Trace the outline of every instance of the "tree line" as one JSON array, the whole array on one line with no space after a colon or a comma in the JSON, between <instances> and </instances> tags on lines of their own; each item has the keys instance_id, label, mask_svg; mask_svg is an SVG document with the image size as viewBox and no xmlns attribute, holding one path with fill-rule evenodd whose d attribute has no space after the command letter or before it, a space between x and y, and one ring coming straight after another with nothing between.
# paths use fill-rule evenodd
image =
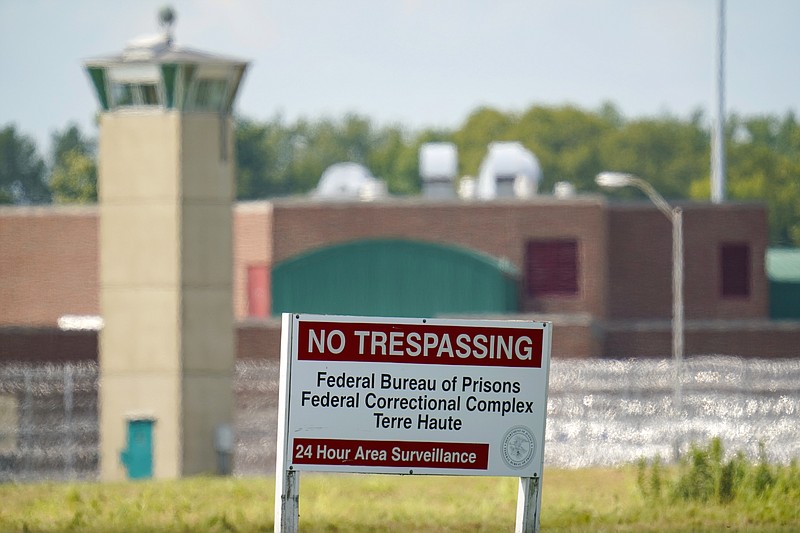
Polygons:
<instances>
[{"instance_id":1,"label":"tree line","mask_svg":"<svg viewBox=\"0 0 800 533\"><path fill-rule=\"evenodd\" d=\"M522 112L508 112L489 107L476 108L458 128L411 131L400 125L379 125L363 115L351 114L338 118L288 121L279 115L263 122L237 116L235 124L237 199L252 200L307 193L314 188L323 171L334 163L348 161L364 164L375 176L385 181L391 194L408 195L419 192L418 153L423 142L450 141L458 147L460 175L475 175L491 141L519 141L538 157L544 175L539 191L548 194L557 181L570 181L580 193L597 191L593 176L604 170L628 171L647 180L669 200L707 200L710 195L710 132L701 110L684 119L670 115L627 119L609 102L594 111L571 106L550 107L535 105ZM727 199L765 201L769 209L770 244L774 246L800 246L800 125L791 111L783 116L765 115L748 117L731 114L726 123ZM34 141L11 124L0 129L0 203L85 203L97 200L96 139L73 124L52 134L49 158L42 157ZM638 197L638 191L624 189L610 194L630 198Z\"/></svg>"}]
</instances>

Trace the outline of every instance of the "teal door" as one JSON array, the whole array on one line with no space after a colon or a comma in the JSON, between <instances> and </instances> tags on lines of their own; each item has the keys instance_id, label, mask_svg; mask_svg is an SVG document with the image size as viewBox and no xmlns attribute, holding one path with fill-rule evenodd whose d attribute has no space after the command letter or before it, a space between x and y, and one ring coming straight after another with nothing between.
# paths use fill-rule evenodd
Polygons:
<instances>
[{"instance_id":1,"label":"teal door","mask_svg":"<svg viewBox=\"0 0 800 533\"><path fill-rule=\"evenodd\" d=\"M153 473L153 430L154 420L150 419L134 419L128 420L127 445L127 449L122 451L121 458L123 464L127 470L129 479L142 479L151 478Z\"/></svg>"}]
</instances>

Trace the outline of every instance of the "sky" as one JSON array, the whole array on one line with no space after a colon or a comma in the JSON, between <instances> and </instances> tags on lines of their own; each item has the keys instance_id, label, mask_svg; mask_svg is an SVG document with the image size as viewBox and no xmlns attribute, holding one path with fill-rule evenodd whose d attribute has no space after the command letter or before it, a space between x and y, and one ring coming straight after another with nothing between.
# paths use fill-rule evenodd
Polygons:
<instances>
[{"instance_id":1,"label":"sky","mask_svg":"<svg viewBox=\"0 0 800 533\"><path fill-rule=\"evenodd\" d=\"M98 134L93 119L98 106L82 64L88 58L119 53L131 38L158 32L157 12L167 4L176 10L175 40L178 45L231 56L251 61L236 104L236 114L256 120L340 118L351 112L367 116L379 125L399 124L413 130L430 127L457 128L478 106L490 106L506 112L521 112L533 105L574 105L591 112L610 101L629 119L669 114L686 119L700 109L713 118L718 0L122 0L0 0L0 128L12 122L20 133L33 137L43 154L48 153L51 134L73 122L92 135ZM749 115L800 113L800 0L726 0L725 112Z\"/></svg>"}]
</instances>

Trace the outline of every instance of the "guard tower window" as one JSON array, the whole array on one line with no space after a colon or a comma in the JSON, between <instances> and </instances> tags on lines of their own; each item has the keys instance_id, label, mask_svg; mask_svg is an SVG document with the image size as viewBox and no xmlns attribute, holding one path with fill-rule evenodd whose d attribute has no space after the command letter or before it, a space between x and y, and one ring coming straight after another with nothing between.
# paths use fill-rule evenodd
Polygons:
<instances>
[{"instance_id":1,"label":"guard tower window","mask_svg":"<svg viewBox=\"0 0 800 533\"><path fill-rule=\"evenodd\" d=\"M531 240L527 242L525 253L525 292L528 297L553 296L574 296L578 294L578 242L573 239L556 239L554 240Z\"/></svg>"},{"instance_id":2,"label":"guard tower window","mask_svg":"<svg viewBox=\"0 0 800 533\"><path fill-rule=\"evenodd\" d=\"M720 248L721 290L721 294L723 298L736 297L749 297L750 293L750 246L746 243L723 243Z\"/></svg>"},{"instance_id":3,"label":"guard tower window","mask_svg":"<svg viewBox=\"0 0 800 533\"><path fill-rule=\"evenodd\" d=\"M134 84L126 83L113 83L111 88L112 100L112 105L118 107L130 106L134 105Z\"/></svg>"},{"instance_id":4,"label":"guard tower window","mask_svg":"<svg viewBox=\"0 0 800 533\"><path fill-rule=\"evenodd\" d=\"M144 83L139 85L139 89L141 101L142 105L159 105L160 103L158 96L158 86L154 83Z\"/></svg>"},{"instance_id":5,"label":"guard tower window","mask_svg":"<svg viewBox=\"0 0 800 533\"><path fill-rule=\"evenodd\" d=\"M113 105L117 107L138 106L156 106L160 105L160 101L158 87L155 83L138 83L114 82L111 89Z\"/></svg>"},{"instance_id":6,"label":"guard tower window","mask_svg":"<svg viewBox=\"0 0 800 533\"><path fill-rule=\"evenodd\" d=\"M230 83L232 76L237 72L230 68L217 65L203 65L184 72L182 82L187 91L184 109L191 111L198 111L227 112L228 96L229 90L236 90Z\"/></svg>"},{"instance_id":7,"label":"guard tower window","mask_svg":"<svg viewBox=\"0 0 800 533\"><path fill-rule=\"evenodd\" d=\"M109 108L115 108L137 106L163 106L163 89L160 84L159 70L153 65L126 65L121 67L108 70L108 77L95 75L97 83L102 83L106 77L110 96Z\"/></svg>"},{"instance_id":8,"label":"guard tower window","mask_svg":"<svg viewBox=\"0 0 800 533\"><path fill-rule=\"evenodd\" d=\"M194 108L199 110L220 111L225 100L225 96L227 84L227 80L223 79L198 79L195 95Z\"/></svg>"}]
</instances>

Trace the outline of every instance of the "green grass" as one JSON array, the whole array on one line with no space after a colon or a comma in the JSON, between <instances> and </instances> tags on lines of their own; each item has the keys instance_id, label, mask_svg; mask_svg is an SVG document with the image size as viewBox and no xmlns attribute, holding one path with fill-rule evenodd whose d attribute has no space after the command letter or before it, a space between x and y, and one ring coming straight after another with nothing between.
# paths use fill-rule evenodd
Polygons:
<instances>
[{"instance_id":1,"label":"green grass","mask_svg":"<svg viewBox=\"0 0 800 533\"><path fill-rule=\"evenodd\" d=\"M229 531L248 532L273 531L274 479L197 477L174 481L107 483L0 485L0 531L61 532L123 532L132 531L174 532ZM471 532L514 531L517 479L509 478L302 474L300 482L300 532L368 532L372 531ZM640 488L642 469L633 466L614 469L546 470L543 480L542 532L661 532L706 531L789 532L800 531L800 502L795 492L772 492L765 498L750 497L725 503L647 496ZM676 468L664 468L663 476L678 476Z\"/></svg>"}]
</instances>

